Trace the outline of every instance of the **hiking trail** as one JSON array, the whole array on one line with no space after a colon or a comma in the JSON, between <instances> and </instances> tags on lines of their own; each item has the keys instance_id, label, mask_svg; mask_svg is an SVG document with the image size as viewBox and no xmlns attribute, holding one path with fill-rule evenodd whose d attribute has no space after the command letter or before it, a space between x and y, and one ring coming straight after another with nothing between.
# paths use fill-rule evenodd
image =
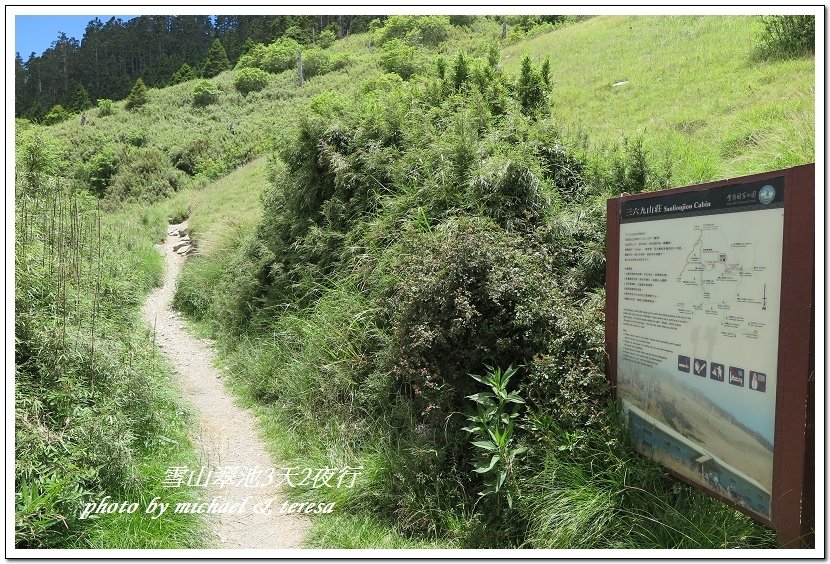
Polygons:
<instances>
[{"instance_id":1,"label":"hiking trail","mask_svg":"<svg viewBox=\"0 0 830 564\"><path fill-rule=\"evenodd\" d=\"M198 339L189 333L180 314L172 309L176 282L186 258L173 250L181 240L176 232L187 227L187 222L168 226L168 234L159 250L164 255L165 271L162 285L150 294L142 309L142 316L154 333L155 341L174 367L182 396L194 414L190 435L206 473L212 471L203 500L207 502L220 497L219 503L246 501L241 512L204 513L213 537L207 544L215 548L276 549L301 548L310 523L306 516L279 512L287 497L277 484L247 488L241 477L251 469L274 470L274 483L279 481L280 465L273 461L258 434L255 416L236 404L232 393L224 386L220 371L214 365L215 352L209 339ZM219 477L234 467L238 467L238 478L224 485ZM271 500L271 514L253 512L255 506ZM266 475L253 484L269 482ZM216 472L221 467L224 472Z\"/></svg>"}]
</instances>

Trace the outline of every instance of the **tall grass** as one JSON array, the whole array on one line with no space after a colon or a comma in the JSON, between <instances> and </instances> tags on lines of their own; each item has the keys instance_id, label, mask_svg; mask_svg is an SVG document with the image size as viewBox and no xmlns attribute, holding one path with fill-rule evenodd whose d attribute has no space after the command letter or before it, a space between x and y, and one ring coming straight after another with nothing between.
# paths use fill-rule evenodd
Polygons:
<instances>
[{"instance_id":1,"label":"tall grass","mask_svg":"<svg viewBox=\"0 0 830 564\"><path fill-rule=\"evenodd\" d=\"M750 518L724 505L714 502L704 494L677 482L657 465L637 455L627 435L619 431L614 435L585 432L569 433L550 425L544 435L548 445L537 464L526 467L522 478L523 506L530 528L524 546L536 548L646 549L650 548L725 549L751 546L773 548L777 545L775 533L754 523ZM622 431L624 425L608 426Z\"/></svg>"},{"instance_id":2,"label":"tall grass","mask_svg":"<svg viewBox=\"0 0 830 564\"><path fill-rule=\"evenodd\" d=\"M19 176L16 183L15 296L15 543L18 548L71 548L94 547L121 548L202 546L201 524L195 516L177 515L153 523L142 511L132 515L102 515L82 520L80 513L84 503L96 503L108 495L117 500L142 503L157 495L172 501L194 497L192 490L166 491L160 485L168 464L192 464L195 456L181 422L188 419L172 392L171 369L160 360L148 333L138 319L138 308L147 290L156 285L162 273L161 258L148 240L149 224L112 223L101 213L99 200L77 191L69 179L43 173L44 165ZM23 145L23 151L31 156L33 145Z\"/></svg>"}]
</instances>

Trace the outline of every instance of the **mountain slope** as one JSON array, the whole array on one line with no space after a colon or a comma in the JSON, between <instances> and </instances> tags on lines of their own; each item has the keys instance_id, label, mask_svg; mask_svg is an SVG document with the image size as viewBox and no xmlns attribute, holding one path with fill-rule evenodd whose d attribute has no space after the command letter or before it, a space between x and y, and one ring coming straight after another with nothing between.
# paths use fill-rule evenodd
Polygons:
<instances>
[{"instance_id":1,"label":"mountain slope","mask_svg":"<svg viewBox=\"0 0 830 564\"><path fill-rule=\"evenodd\" d=\"M564 123L583 131L592 142L617 141L623 137L642 135L655 152L670 152L675 165L673 184L680 185L814 162L815 112L815 60L811 57L786 60L764 60L756 53L763 27L760 17L674 16L602 16L588 19L506 48L501 58L508 69L516 69L523 53L537 59L550 57L553 86L553 114Z\"/></svg>"}]
</instances>

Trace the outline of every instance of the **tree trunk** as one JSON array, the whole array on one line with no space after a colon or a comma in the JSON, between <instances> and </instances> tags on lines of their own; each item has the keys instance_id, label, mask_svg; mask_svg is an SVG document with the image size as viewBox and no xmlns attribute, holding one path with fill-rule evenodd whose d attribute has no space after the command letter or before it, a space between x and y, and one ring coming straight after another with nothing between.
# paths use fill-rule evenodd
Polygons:
<instances>
[{"instance_id":1,"label":"tree trunk","mask_svg":"<svg viewBox=\"0 0 830 564\"><path fill-rule=\"evenodd\" d=\"M304 80L303 74L302 55L302 51L298 51L298 72L299 86L303 86Z\"/></svg>"}]
</instances>

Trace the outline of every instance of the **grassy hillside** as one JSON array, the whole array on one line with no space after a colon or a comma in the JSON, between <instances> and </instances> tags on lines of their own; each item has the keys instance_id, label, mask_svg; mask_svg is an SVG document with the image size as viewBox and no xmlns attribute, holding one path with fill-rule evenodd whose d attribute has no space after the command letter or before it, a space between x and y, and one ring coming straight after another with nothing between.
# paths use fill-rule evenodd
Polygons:
<instances>
[{"instance_id":1,"label":"grassy hillside","mask_svg":"<svg viewBox=\"0 0 830 564\"><path fill-rule=\"evenodd\" d=\"M500 25L489 19L451 27L444 19L392 20L375 32L336 41L328 50L347 57L346 67L308 80L298 88L295 70L269 75L265 89L243 96L234 89L235 70L210 79L220 93L213 104L193 106L194 81L149 92L149 103L132 113L119 101L112 116L91 109L82 128L77 118L45 129L56 141L65 176L102 196L109 227L149 288L158 266L152 246L162 235L166 219L188 217L201 253L186 263L174 302L200 329L216 338L229 383L259 415L263 432L279 460L302 467L362 466L357 487L326 492L337 505L336 514L316 520L310 542L315 547L707 548L774 547L774 532L666 475L656 465L634 454L605 386L603 344L605 199L625 191L634 193L814 161L814 58L764 60L755 50L762 23L749 17L600 17L578 21L509 45L499 45ZM481 423L464 420L476 405L468 397L489 389L481 381L509 371L519 367L508 388L527 403L514 402L516 424L493 460ZM539 64L550 57L549 105ZM296 499L318 501L319 491L293 489ZM524 54L533 60L525 85L520 79ZM424 39L437 30L447 35L432 46Z\"/></svg>"},{"instance_id":2,"label":"grassy hillside","mask_svg":"<svg viewBox=\"0 0 830 564\"><path fill-rule=\"evenodd\" d=\"M673 185L683 185L813 162L815 130L815 62L812 57L766 60L758 54L758 39L764 29L760 17L670 16L652 17L604 16L588 19L504 49L501 59L507 68L515 71L524 53L537 60L550 56L554 115L565 124L584 133L593 143L616 142L625 137L642 136L651 150L670 153L674 167Z\"/></svg>"},{"instance_id":3,"label":"grassy hillside","mask_svg":"<svg viewBox=\"0 0 830 564\"><path fill-rule=\"evenodd\" d=\"M601 381L603 201L608 196L812 161L812 59L762 61L753 52L761 22L752 18L630 18L596 17L503 48L500 60L511 82L518 76L521 56L526 53L538 63L550 55L552 111L549 117L527 119L510 107L499 116L493 95L444 94L434 79L437 57L444 57L450 81L459 75L453 43L417 51L423 78L361 87L361 97L319 98L272 160L261 223L247 233L237 230L223 249L192 262L176 296L182 309L213 328L235 386L259 414L278 457L302 465L361 464L367 473L358 491L336 492L341 514L316 521L313 546L374 547L771 547L771 532L693 490L665 478L656 466L635 456L605 407ZM505 369L511 359L524 365L518 389L533 405L522 419L537 431L516 437L531 453L517 461L516 491L523 491L513 510L489 497L476 501L481 481L470 476L467 462L476 456L456 433L463 395L474 390L462 377L486 368L477 363L488 359ZM554 328L554 337L532 359L515 350L515 322L525 300ZM498 37L498 26L484 26L463 38L472 69ZM538 294L523 285L538 275L532 262L552 252L547 271L556 296ZM382 63L384 50L358 35L348 47ZM490 299L501 300L501 310L519 307L509 320L487 309ZM511 214L517 213L532 226L538 209L544 227L522 227ZM480 315L491 316L492 329L475 321ZM503 200L485 191L514 191ZM533 320L521 329L532 339ZM576 179L559 175L562 170L576 171ZM302 500L314 492L296 492Z\"/></svg>"}]
</instances>

